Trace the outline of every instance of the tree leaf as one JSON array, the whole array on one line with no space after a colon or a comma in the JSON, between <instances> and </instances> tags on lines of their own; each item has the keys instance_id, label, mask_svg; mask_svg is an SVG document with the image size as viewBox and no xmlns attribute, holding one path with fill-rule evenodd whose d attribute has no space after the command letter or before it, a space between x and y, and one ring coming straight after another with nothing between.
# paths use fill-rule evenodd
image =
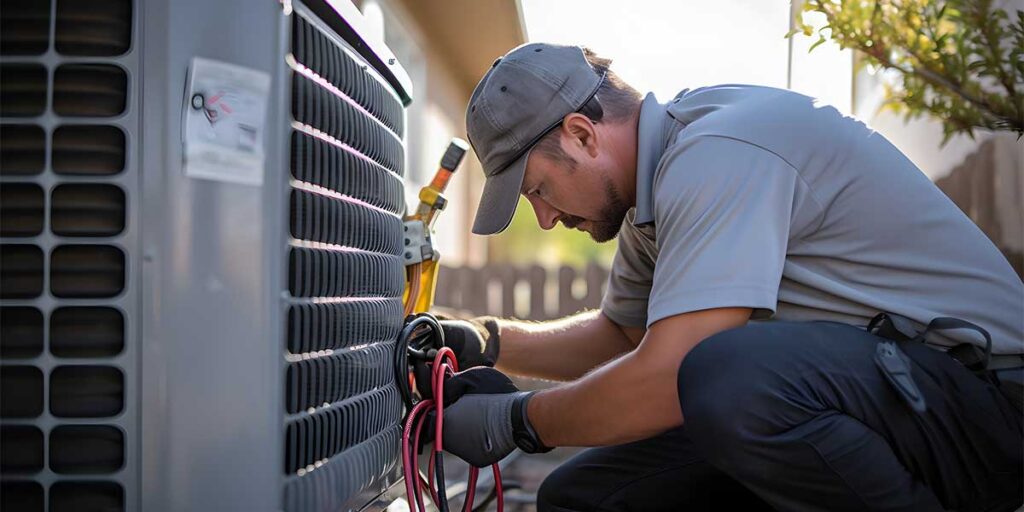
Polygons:
<instances>
[{"instance_id":1,"label":"tree leaf","mask_svg":"<svg viewBox=\"0 0 1024 512\"><path fill-rule=\"evenodd\" d=\"M809 53L822 44L824 44L827 40L824 36L820 36L818 40L813 44L812 44L808 50L808 54Z\"/></svg>"}]
</instances>

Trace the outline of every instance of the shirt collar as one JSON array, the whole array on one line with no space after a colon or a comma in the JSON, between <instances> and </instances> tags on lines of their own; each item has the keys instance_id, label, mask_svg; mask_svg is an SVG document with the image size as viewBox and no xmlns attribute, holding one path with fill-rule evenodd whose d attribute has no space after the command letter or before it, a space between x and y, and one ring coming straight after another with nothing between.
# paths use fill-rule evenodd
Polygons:
<instances>
[{"instance_id":1,"label":"shirt collar","mask_svg":"<svg viewBox=\"0 0 1024 512\"><path fill-rule=\"evenodd\" d=\"M636 208L633 224L637 226L649 225L654 221L653 198L653 183L656 170L666 145L666 124L670 118L667 113L667 104L659 103L653 92L646 94L641 105L637 134L636 199Z\"/></svg>"}]
</instances>

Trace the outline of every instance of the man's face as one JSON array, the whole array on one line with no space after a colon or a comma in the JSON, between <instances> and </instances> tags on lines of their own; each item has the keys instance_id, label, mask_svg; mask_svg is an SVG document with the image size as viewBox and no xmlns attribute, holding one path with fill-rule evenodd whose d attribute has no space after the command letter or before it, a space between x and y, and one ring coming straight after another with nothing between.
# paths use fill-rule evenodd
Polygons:
<instances>
[{"instance_id":1,"label":"man's face","mask_svg":"<svg viewBox=\"0 0 1024 512\"><path fill-rule=\"evenodd\" d=\"M574 151L570 144L562 144L573 162L560 159L554 159L538 151L533 151L528 160L521 193L531 203L541 229L550 230L560 221L564 226L587 232L596 242L606 242L616 237L629 207L611 177L616 170L609 168L608 161L598 150L596 155L585 151Z\"/></svg>"}]
</instances>

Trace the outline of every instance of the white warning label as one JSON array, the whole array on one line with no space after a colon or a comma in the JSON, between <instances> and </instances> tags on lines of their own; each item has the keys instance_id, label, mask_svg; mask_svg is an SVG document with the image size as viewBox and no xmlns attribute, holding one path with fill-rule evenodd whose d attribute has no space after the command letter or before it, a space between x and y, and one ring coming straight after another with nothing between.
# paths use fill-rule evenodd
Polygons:
<instances>
[{"instance_id":1,"label":"white warning label","mask_svg":"<svg viewBox=\"0 0 1024 512\"><path fill-rule=\"evenodd\" d=\"M184 171L186 176L251 185L262 185L264 170L264 132L266 109L271 79L268 73L232 64L196 57L190 64L185 100L183 125Z\"/></svg>"}]
</instances>

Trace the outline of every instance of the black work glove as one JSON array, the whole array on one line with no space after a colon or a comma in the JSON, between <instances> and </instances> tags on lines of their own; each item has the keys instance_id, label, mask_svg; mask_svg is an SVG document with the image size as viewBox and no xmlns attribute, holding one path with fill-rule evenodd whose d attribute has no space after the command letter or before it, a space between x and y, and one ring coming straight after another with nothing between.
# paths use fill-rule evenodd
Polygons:
<instances>
[{"instance_id":1,"label":"black work glove","mask_svg":"<svg viewBox=\"0 0 1024 512\"><path fill-rule=\"evenodd\" d=\"M467 320L455 320L439 317L445 340L445 344L455 352L460 371L479 366L493 367L497 361L499 349L499 335L500 331L496 317L480 317Z\"/></svg>"},{"instance_id":2,"label":"black work glove","mask_svg":"<svg viewBox=\"0 0 1024 512\"><path fill-rule=\"evenodd\" d=\"M444 397L445 408L444 413L443 436L444 449L476 467L486 467L499 461L516 448L513 432L512 407L523 405L521 400L528 400L532 393L519 391L509 378L496 369L481 367L461 372L445 382Z\"/></svg>"}]
</instances>

